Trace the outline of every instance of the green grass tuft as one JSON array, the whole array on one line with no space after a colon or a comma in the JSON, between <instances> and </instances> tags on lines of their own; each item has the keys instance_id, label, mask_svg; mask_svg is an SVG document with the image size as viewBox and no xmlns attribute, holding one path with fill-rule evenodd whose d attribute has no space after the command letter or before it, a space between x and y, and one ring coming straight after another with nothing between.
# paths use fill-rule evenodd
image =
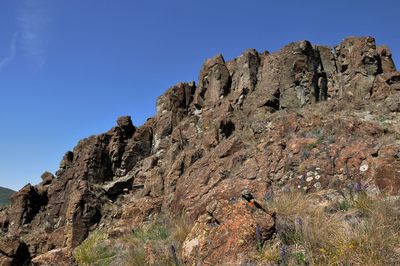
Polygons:
<instances>
[{"instance_id":1,"label":"green grass tuft","mask_svg":"<svg viewBox=\"0 0 400 266\"><path fill-rule=\"evenodd\" d=\"M75 253L75 258L79 266L80 265L88 266L97 265L109 265L116 253L110 250L110 248L106 246L105 240L107 240L107 235L103 233L97 232L94 233L88 238L78 247L76 248Z\"/></svg>"}]
</instances>

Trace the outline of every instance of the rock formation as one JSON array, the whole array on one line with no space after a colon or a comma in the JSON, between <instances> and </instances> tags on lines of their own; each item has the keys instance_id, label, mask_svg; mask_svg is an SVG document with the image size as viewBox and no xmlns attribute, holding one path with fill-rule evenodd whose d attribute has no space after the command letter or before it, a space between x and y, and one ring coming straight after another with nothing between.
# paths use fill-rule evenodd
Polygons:
<instances>
[{"instance_id":1,"label":"rock formation","mask_svg":"<svg viewBox=\"0 0 400 266\"><path fill-rule=\"evenodd\" d=\"M349 37L334 48L314 45L307 41L294 42L273 53L248 50L237 58L226 62L221 54L206 61L200 72L198 83L180 83L172 87L157 100L157 114L140 127L135 127L128 116L118 118L117 125L105 133L81 140L75 148L65 154L55 175L44 173L40 185L27 185L12 197L12 206L0 211L0 265L19 265L23 263L46 266L51 260L54 265L74 264L72 252L94 229L103 228L112 231L128 232L155 213L169 212L177 216L183 215L197 222L183 245L182 258L187 265L219 265L227 256L232 263L246 262L245 255L254 239L256 228L265 240L272 236L275 229L273 214L253 204L249 207L242 195L243 190L250 191L256 201L264 199L272 187L310 192L330 188L345 189L356 181L368 182L370 190L396 194L400 193L400 150L399 133L400 72L396 72L389 48L385 46L377 47L372 37Z\"/></svg>"}]
</instances>

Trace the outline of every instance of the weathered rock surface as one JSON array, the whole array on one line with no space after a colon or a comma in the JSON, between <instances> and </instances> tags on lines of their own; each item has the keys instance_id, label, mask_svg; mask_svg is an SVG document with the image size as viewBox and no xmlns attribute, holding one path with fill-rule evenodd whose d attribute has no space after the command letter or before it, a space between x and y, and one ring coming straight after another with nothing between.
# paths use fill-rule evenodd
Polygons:
<instances>
[{"instance_id":1,"label":"weathered rock surface","mask_svg":"<svg viewBox=\"0 0 400 266\"><path fill-rule=\"evenodd\" d=\"M199 86L195 94L195 102L194 100L195 107L199 109L206 106L214 106L218 101L229 93L231 82L231 77L222 55L218 55L206 61L200 73L199 82Z\"/></svg>"},{"instance_id":2,"label":"weathered rock surface","mask_svg":"<svg viewBox=\"0 0 400 266\"><path fill-rule=\"evenodd\" d=\"M372 37L349 37L336 47L314 46L308 41L295 42L274 53L259 53L251 48L235 59L226 62L220 54L206 61L200 73L198 83L177 83L157 100L157 114L140 127L135 127L128 115L118 118L115 126L107 132L81 140L73 151L66 152L54 177L50 172L42 175L43 182L37 186L27 185L12 197L12 207L0 211L0 265L14 265L16 260L31 261L35 265L73 265L72 252L95 228L105 229L109 232L127 232L162 211L178 216L183 215L197 223L184 243L183 256L186 264L201 263L208 265L248 263L245 253L255 248L256 229L261 230L262 242L274 233L275 216L241 198L245 189L257 200L268 197L269 189L301 190L307 192L330 188L339 190L361 181L368 184L370 189L396 195L400 194L400 127L399 118L400 72L396 72L389 48L377 45Z\"/></svg>"},{"instance_id":3,"label":"weathered rock surface","mask_svg":"<svg viewBox=\"0 0 400 266\"><path fill-rule=\"evenodd\" d=\"M0 261L1 265L22 265L30 262L30 254L28 250L28 248L25 243L21 241L18 237L5 237L0 243Z\"/></svg>"},{"instance_id":4,"label":"weathered rock surface","mask_svg":"<svg viewBox=\"0 0 400 266\"><path fill-rule=\"evenodd\" d=\"M118 195L122 193L125 190L123 189L128 189L128 190L132 189L134 177L131 175L127 175L109 183L104 186L103 187L107 195L112 196Z\"/></svg>"},{"instance_id":5,"label":"weathered rock surface","mask_svg":"<svg viewBox=\"0 0 400 266\"><path fill-rule=\"evenodd\" d=\"M183 258L186 265L242 265L250 262L248 253L257 249L257 241L262 242L271 237L274 231L274 220L272 215L248 202L242 200L231 202L224 200L211 202L207 207L207 213L200 216L183 245ZM259 239L256 239L256 231L258 231Z\"/></svg>"},{"instance_id":6,"label":"weathered rock surface","mask_svg":"<svg viewBox=\"0 0 400 266\"><path fill-rule=\"evenodd\" d=\"M48 252L43 254L36 257L31 261L32 265L38 265L57 266L67 266L75 263L74 262L73 257L71 252L72 251L67 248L62 248L64 249L54 249Z\"/></svg>"},{"instance_id":7,"label":"weathered rock surface","mask_svg":"<svg viewBox=\"0 0 400 266\"><path fill-rule=\"evenodd\" d=\"M41 177L42 179L42 183L40 184L45 185L49 185L53 180L55 178L53 174L49 172L44 172Z\"/></svg>"}]
</instances>

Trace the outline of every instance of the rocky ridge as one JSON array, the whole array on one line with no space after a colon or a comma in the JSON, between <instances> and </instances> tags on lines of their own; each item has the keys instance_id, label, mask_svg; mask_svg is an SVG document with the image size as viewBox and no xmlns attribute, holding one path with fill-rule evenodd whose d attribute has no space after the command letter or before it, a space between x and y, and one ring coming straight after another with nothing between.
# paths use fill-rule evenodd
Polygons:
<instances>
[{"instance_id":1,"label":"rocky ridge","mask_svg":"<svg viewBox=\"0 0 400 266\"><path fill-rule=\"evenodd\" d=\"M254 245L256 228L264 241L269 239L276 231L274 214L254 203L264 200L272 190L299 190L309 193L332 189L346 191L355 184L367 185L370 192L398 195L400 191L400 126L398 114L400 110L400 72L396 71L389 48L376 45L373 37L349 37L334 48L312 44L307 41L290 43L279 51L272 53L247 50L239 57L226 62L221 54L207 60L201 70L198 83L178 83L157 99L157 114L140 127L135 127L128 116L118 118L117 125L105 133L81 140L75 148L65 154L55 175L45 172L39 185L33 186L29 184L12 196L12 206L0 211L0 265L19 265L24 263L38 265L71 265L75 264L72 252L95 229L105 229L114 234L125 234L160 212L169 212L176 216L183 216L197 222L183 244L182 259L186 265L218 265L224 263L239 265L246 262L246 255ZM246 190L251 196L251 209L241 199L246 199Z\"/></svg>"}]
</instances>

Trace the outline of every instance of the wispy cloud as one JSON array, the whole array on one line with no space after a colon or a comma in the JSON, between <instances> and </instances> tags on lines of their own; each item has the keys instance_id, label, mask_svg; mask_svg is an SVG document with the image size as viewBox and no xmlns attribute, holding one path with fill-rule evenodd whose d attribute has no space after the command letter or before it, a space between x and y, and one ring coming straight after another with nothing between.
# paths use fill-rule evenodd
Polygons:
<instances>
[{"instance_id":1,"label":"wispy cloud","mask_svg":"<svg viewBox=\"0 0 400 266\"><path fill-rule=\"evenodd\" d=\"M45 64L47 55L46 50L48 44L49 30L51 19L49 7L47 0L24 0L20 11L17 18L21 37L21 46L26 56L36 64L41 69Z\"/></svg>"},{"instance_id":2,"label":"wispy cloud","mask_svg":"<svg viewBox=\"0 0 400 266\"><path fill-rule=\"evenodd\" d=\"M16 48L17 43L18 33L17 31L13 36L11 42L9 50L7 54L1 59L0 64L0 73L14 58L16 53L17 47Z\"/></svg>"}]
</instances>

